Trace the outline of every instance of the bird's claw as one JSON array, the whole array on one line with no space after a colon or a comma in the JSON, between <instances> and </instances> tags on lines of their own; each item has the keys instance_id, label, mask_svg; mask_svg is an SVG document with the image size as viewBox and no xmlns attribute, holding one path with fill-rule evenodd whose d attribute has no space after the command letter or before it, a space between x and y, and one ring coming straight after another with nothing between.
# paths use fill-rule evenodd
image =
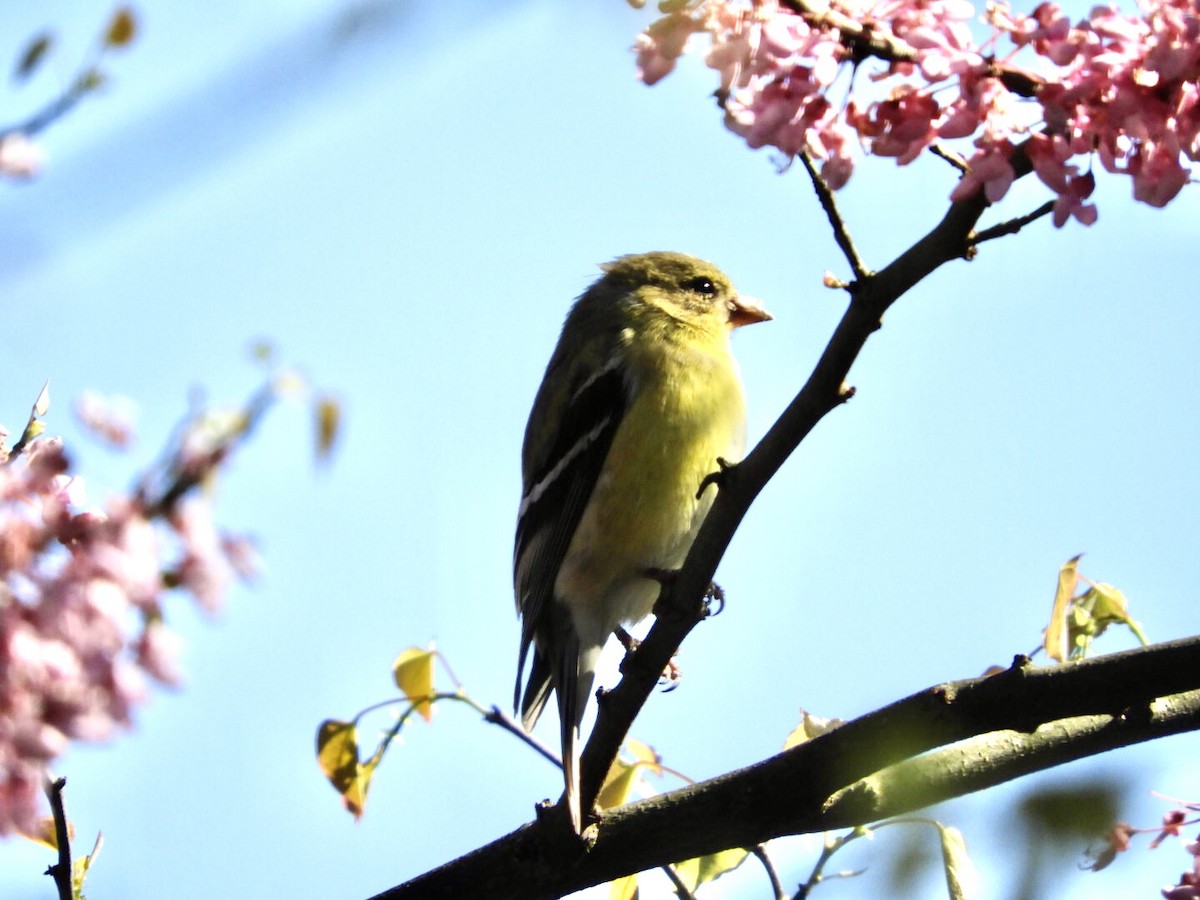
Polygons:
<instances>
[{"instance_id":1,"label":"bird's claw","mask_svg":"<svg viewBox=\"0 0 1200 900\"><path fill-rule=\"evenodd\" d=\"M673 655L659 677L658 683L665 685L664 692L670 692L679 686L682 675L681 668ZM617 626L613 632L626 651L627 656L637 650L641 642L635 638L622 626ZM602 690L597 692L597 699L602 702Z\"/></svg>"},{"instance_id":2,"label":"bird's claw","mask_svg":"<svg viewBox=\"0 0 1200 900\"><path fill-rule=\"evenodd\" d=\"M703 616L707 617L719 615L724 610L726 601L725 592L717 583L711 582L704 595L703 602Z\"/></svg>"},{"instance_id":3,"label":"bird's claw","mask_svg":"<svg viewBox=\"0 0 1200 900\"><path fill-rule=\"evenodd\" d=\"M673 691L680 685L682 677L682 671L680 666L676 660L676 656L672 656L659 678L659 684L664 685L663 689L663 693L668 693Z\"/></svg>"}]
</instances>

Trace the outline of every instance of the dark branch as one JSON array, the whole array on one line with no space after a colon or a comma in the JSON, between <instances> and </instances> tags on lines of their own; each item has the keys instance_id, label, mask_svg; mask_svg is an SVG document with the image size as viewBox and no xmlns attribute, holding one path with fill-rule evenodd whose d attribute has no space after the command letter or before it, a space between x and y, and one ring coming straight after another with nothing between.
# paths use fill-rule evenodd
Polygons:
<instances>
[{"instance_id":1,"label":"dark branch","mask_svg":"<svg viewBox=\"0 0 1200 900\"><path fill-rule=\"evenodd\" d=\"M63 795L66 779L61 778L51 781L48 777L44 784L44 791L51 807L55 830L55 838L58 854L58 861L47 868L45 873L53 878L58 894L59 900L73 900L73 872L68 821L66 816Z\"/></svg>"},{"instance_id":2,"label":"dark branch","mask_svg":"<svg viewBox=\"0 0 1200 900\"><path fill-rule=\"evenodd\" d=\"M833 191L817 169L809 153L805 151L800 154L802 162L812 181L820 202L830 223L836 242L849 263L856 281L866 278L869 274L868 270L857 250L851 237L844 219L838 209Z\"/></svg>"},{"instance_id":3,"label":"dark branch","mask_svg":"<svg viewBox=\"0 0 1200 900\"><path fill-rule=\"evenodd\" d=\"M864 825L1086 756L1200 727L1200 637L1058 666L1034 668L1023 658L1005 673L933 686L750 767L612 811L601 818L593 845L564 852L557 818L531 823L467 856L377 896L375 900L475 896L494 898L554 898L634 872L736 846L753 846L782 835L808 833Z\"/></svg>"},{"instance_id":4,"label":"dark branch","mask_svg":"<svg viewBox=\"0 0 1200 900\"><path fill-rule=\"evenodd\" d=\"M699 604L735 531L755 498L806 436L826 414L845 401L852 391L844 385L850 369L871 334L880 327L883 313L903 294L947 261L972 257L974 226L989 204L981 191L970 198L952 204L941 221L929 233L881 271L867 274L857 283L848 308L805 385L747 458L723 472L719 491L682 568L669 588L680 609ZM633 721L656 684L659 676L698 620L671 617L658 619L636 651L625 659L620 683L607 693L582 757L582 795L585 805L591 805ZM1014 151L1012 163L1018 179L1032 170L1021 147Z\"/></svg>"},{"instance_id":5,"label":"dark branch","mask_svg":"<svg viewBox=\"0 0 1200 900\"><path fill-rule=\"evenodd\" d=\"M760 862L764 868L771 884L775 900L788 900L788 897L773 863L762 845L757 845L750 851Z\"/></svg>"},{"instance_id":6,"label":"dark branch","mask_svg":"<svg viewBox=\"0 0 1200 900\"><path fill-rule=\"evenodd\" d=\"M1023 216L1014 218L990 227L976 234L974 240L975 245L997 238L1017 233L1028 224L1051 213L1055 205L1055 201L1047 201L1035 210Z\"/></svg>"}]
</instances>

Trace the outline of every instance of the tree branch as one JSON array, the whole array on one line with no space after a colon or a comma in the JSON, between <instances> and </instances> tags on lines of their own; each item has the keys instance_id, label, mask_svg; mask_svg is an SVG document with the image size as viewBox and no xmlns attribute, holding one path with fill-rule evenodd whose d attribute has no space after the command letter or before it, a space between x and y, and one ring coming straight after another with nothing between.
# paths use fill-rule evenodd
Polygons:
<instances>
[{"instance_id":1,"label":"tree branch","mask_svg":"<svg viewBox=\"0 0 1200 900\"><path fill-rule=\"evenodd\" d=\"M1200 637L1060 665L1034 669L1023 656L1004 674L935 685L745 769L614 810L601 819L592 845L565 842L556 816L540 819L458 860L378 895L374 900L476 896L530 900L554 898L634 872L736 846L753 846L775 837L863 825L1086 756L1180 732L1200 729Z\"/></svg>"},{"instance_id":2,"label":"tree branch","mask_svg":"<svg viewBox=\"0 0 1200 900\"><path fill-rule=\"evenodd\" d=\"M718 494L676 579L662 589L676 609L701 609L703 595L712 582L718 564L749 506L794 450L823 417L854 394L844 381L869 336L880 327L883 313L904 293L947 261L974 256L974 226L989 204L981 191L970 198L952 204L940 222L929 233L878 273L867 272L856 282L849 306L807 382L760 442L742 462L720 472ZM589 809L633 722L675 652L702 617L698 615L659 617L641 644L624 661L620 683L604 695L594 728L582 755L581 795L584 809ZM1022 146L1014 151L1012 163L1018 179L1032 170Z\"/></svg>"},{"instance_id":3,"label":"tree branch","mask_svg":"<svg viewBox=\"0 0 1200 900\"><path fill-rule=\"evenodd\" d=\"M63 797L66 779L60 778L53 780L46 778L43 787L51 808L55 830L55 838L58 854L58 861L47 868L45 873L53 878L60 900L73 900L73 867L71 857L70 832Z\"/></svg>"},{"instance_id":4,"label":"tree branch","mask_svg":"<svg viewBox=\"0 0 1200 900\"><path fill-rule=\"evenodd\" d=\"M753 846L778 835L838 827L822 804L836 792L891 765L947 743L1001 729L1032 731L1040 724L1078 715L1112 714L1112 708L1069 710L1038 718L1045 711L1023 698L1017 723L1001 721L984 728L958 720L958 733L948 738L938 729L949 705L960 704L959 692L989 694L971 681L936 688L875 713L752 768L605 814L594 840L580 841L567 826L564 809L541 810L538 819L506 837L410 882L380 894L375 900L472 895L552 898L624 875L731 847ZM808 380L767 434L740 464L722 470L715 479L720 489L679 573L664 587L656 610L675 610L682 614L660 615L639 647L625 659L619 684L604 694L593 730L582 755L581 790L584 810L590 809L631 725L678 647L703 616L703 599L728 544L753 500L806 436L826 414L854 395L844 381L869 336L881 327L883 313L903 294L946 262L975 255L975 225L989 204L981 192L952 204L934 228L882 270L871 273L863 263L847 309ZM1135 737L1131 727L1102 729L1105 740L1120 735L1116 746L1154 736ZM1011 156L1016 179L1026 176L1032 168L1022 145ZM1157 697L1200 688L1200 681L1161 691L1140 699L1144 707ZM1008 675L977 683L992 685L1024 684L1025 676ZM1197 726L1176 716L1170 719L1176 731ZM1090 697L1112 699L1111 689L1097 686ZM1192 671L1200 661L1200 646L1192 645ZM791 773L780 760L803 760ZM858 803L859 790L840 803ZM1063 761L1048 757L1041 768Z\"/></svg>"}]
</instances>

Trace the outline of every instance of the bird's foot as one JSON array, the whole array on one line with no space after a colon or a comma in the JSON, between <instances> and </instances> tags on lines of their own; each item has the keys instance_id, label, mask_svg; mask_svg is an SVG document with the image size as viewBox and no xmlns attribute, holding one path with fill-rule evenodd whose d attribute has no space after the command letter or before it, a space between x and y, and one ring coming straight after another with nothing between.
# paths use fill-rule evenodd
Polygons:
<instances>
[{"instance_id":1,"label":"bird's foot","mask_svg":"<svg viewBox=\"0 0 1200 900\"><path fill-rule=\"evenodd\" d=\"M715 582L710 582L709 586L704 595L703 602L703 613L704 617L717 616L724 610L726 599L724 590Z\"/></svg>"},{"instance_id":2,"label":"bird's foot","mask_svg":"<svg viewBox=\"0 0 1200 900\"><path fill-rule=\"evenodd\" d=\"M664 685L664 692L673 691L680 683L682 676L681 669L674 654L659 677L659 684ZM625 628L619 626L614 629L614 634L625 649L627 656L635 651L641 642L630 634Z\"/></svg>"}]
</instances>

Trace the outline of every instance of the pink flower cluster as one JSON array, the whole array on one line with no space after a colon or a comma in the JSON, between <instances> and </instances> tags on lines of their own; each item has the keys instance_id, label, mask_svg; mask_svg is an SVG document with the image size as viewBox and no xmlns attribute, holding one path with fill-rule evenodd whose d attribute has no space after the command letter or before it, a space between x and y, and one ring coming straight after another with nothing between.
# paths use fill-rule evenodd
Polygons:
<instances>
[{"instance_id":1,"label":"pink flower cluster","mask_svg":"<svg viewBox=\"0 0 1200 900\"><path fill-rule=\"evenodd\" d=\"M805 150L821 162L823 176L834 189L845 185L854 168L854 145L905 165L934 143L972 139L968 172L951 195L957 201L983 190L990 201L1002 198L1015 177L1013 154L1024 152L1039 178L1055 193L1054 222L1060 226L1072 216L1087 225L1095 221L1093 158L1108 172L1130 175L1135 199L1160 207L1171 200L1191 178L1181 159L1195 161L1200 153L1200 0L1143 0L1141 16L1126 16L1109 7L1095 7L1082 22L1072 23L1057 4L1044 1L1029 16L1013 12L1003 0L989 1L985 20L991 36L977 43L970 26L977 10L966 0L772 0L690 0L651 25L635 42L640 78L651 85L667 75L699 34L708 37L707 64L718 72L727 125L753 148L771 146L791 157ZM1017 67L1013 60L1023 52L1031 57L1029 70Z\"/></svg>"},{"instance_id":2,"label":"pink flower cluster","mask_svg":"<svg viewBox=\"0 0 1200 900\"><path fill-rule=\"evenodd\" d=\"M1191 858L1191 867L1180 875L1177 883L1162 888L1161 893L1166 900L1200 900L1200 838L1189 842L1184 836L1184 829L1195 826L1198 820L1193 815L1200 810L1200 804L1177 801L1180 805L1163 815L1161 826L1156 828L1136 828L1124 822L1117 822L1108 834L1104 847L1094 854L1091 863L1085 867L1093 871L1099 871L1109 866L1118 854L1128 851L1133 837L1140 834L1157 832L1156 836L1149 844L1149 849L1155 849L1169 839L1178 838Z\"/></svg>"},{"instance_id":3,"label":"pink flower cluster","mask_svg":"<svg viewBox=\"0 0 1200 900\"><path fill-rule=\"evenodd\" d=\"M134 707L146 698L148 679L170 686L179 682L178 637L164 624L164 592L178 586L194 594L205 609L216 609L231 573L231 542L217 534L202 500L182 502L164 514L165 527L153 523L137 499L117 498L102 510L85 507L82 479L71 476L68 459L58 439L35 440L13 459L0 446L0 834L36 831L43 774L72 741L101 741L131 723Z\"/></svg>"}]
</instances>

